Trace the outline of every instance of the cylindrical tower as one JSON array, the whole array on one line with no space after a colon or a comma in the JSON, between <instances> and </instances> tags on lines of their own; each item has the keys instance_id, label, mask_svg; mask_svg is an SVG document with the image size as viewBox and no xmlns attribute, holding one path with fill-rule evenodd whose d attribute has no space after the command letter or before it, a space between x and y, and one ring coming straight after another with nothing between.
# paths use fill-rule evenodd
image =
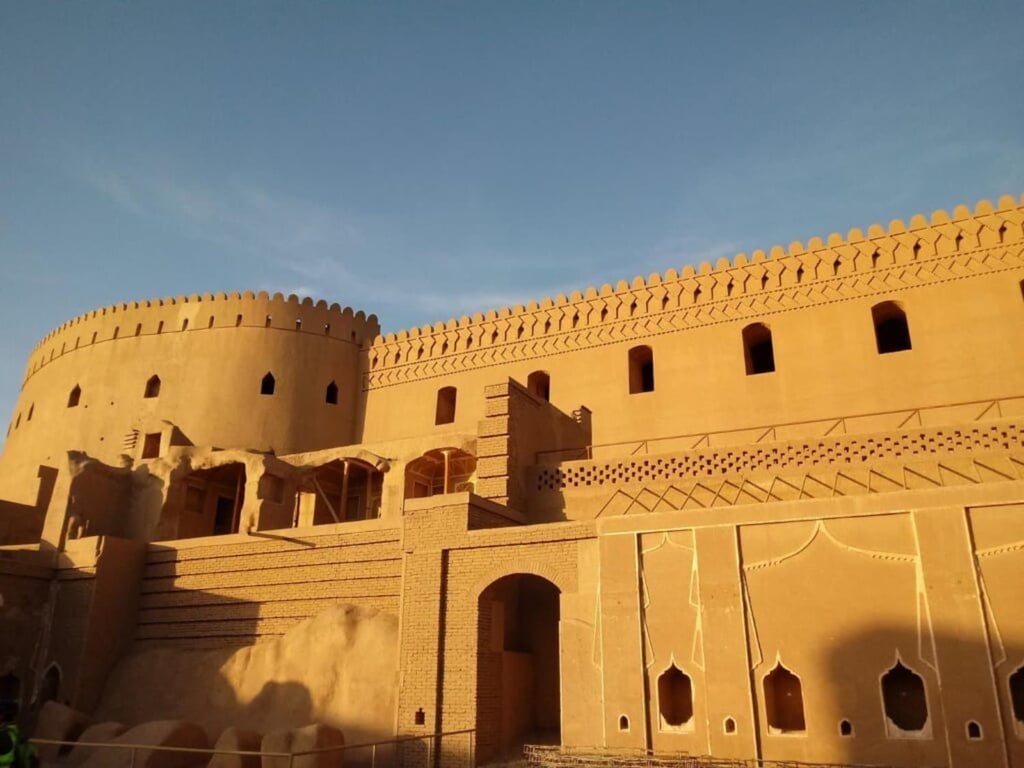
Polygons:
<instances>
[{"instance_id":1,"label":"cylindrical tower","mask_svg":"<svg viewBox=\"0 0 1024 768\"><path fill-rule=\"evenodd\" d=\"M32 352L0 464L0 498L29 502L33 498L39 465L61 466L68 450L76 450L115 465L143 430L161 422L172 422L193 445L290 453L352 443L357 439L356 417L360 409L360 348L380 331L376 317L319 301L251 292L183 297L116 305L81 315L50 333Z\"/></svg>"}]
</instances>

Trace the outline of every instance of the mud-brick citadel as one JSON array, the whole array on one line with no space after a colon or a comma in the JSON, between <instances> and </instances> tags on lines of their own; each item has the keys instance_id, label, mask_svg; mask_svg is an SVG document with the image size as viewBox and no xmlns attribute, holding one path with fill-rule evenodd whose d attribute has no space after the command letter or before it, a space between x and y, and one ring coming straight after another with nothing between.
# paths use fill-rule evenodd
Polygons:
<instances>
[{"instance_id":1,"label":"mud-brick citadel","mask_svg":"<svg viewBox=\"0 0 1024 768\"><path fill-rule=\"evenodd\" d=\"M341 730L348 742L473 729L472 759L485 765L527 742L749 758L906 766L1024 766L1024 200L1004 198L752 254L382 336L372 314L281 294L198 295L115 305L79 316L54 330L32 351L0 461L0 698L17 698L27 719L50 699L80 710L113 735L142 722L178 719L199 724L212 744L231 726L258 732L319 722Z\"/></svg>"}]
</instances>

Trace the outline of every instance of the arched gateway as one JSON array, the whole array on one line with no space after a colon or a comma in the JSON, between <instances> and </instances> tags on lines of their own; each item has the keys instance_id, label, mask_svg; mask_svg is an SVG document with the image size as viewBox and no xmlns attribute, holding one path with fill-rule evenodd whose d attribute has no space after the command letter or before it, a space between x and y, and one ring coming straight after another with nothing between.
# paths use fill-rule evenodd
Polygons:
<instances>
[{"instance_id":1,"label":"arched gateway","mask_svg":"<svg viewBox=\"0 0 1024 768\"><path fill-rule=\"evenodd\" d=\"M481 592L478 601L478 629L476 723L476 761L479 766L514 752L525 742L558 743L560 739L559 609L560 589L548 580L532 574L512 574L495 580Z\"/></svg>"}]
</instances>

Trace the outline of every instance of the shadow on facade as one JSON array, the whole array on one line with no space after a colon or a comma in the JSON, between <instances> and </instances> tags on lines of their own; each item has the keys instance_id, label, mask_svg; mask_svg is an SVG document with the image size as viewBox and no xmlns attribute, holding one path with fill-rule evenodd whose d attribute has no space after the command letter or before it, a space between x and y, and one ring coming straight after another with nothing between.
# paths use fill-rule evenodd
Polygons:
<instances>
[{"instance_id":1,"label":"shadow on facade","mask_svg":"<svg viewBox=\"0 0 1024 768\"><path fill-rule=\"evenodd\" d=\"M1004 645L994 632L992 645L952 633L921 631L904 628L867 629L832 647L826 654L827 683L815 685L808 679L802 685L805 731L765 735L762 727L762 755L771 758L779 741L804 739L824 745L830 758L845 763L909 766L987 766L1024 765L1024 671L1024 646ZM787 702L773 706L759 691L760 721L770 727L774 718L786 716ZM813 747L806 756L811 759L824 753Z\"/></svg>"}]
</instances>

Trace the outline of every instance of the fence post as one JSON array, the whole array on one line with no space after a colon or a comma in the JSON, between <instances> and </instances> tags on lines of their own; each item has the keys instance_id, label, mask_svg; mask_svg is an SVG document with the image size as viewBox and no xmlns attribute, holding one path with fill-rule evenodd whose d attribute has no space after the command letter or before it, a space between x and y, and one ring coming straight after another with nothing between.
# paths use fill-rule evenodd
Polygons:
<instances>
[{"instance_id":1,"label":"fence post","mask_svg":"<svg viewBox=\"0 0 1024 768\"><path fill-rule=\"evenodd\" d=\"M376 744L373 744L371 748L371 768L376 768Z\"/></svg>"},{"instance_id":2,"label":"fence post","mask_svg":"<svg viewBox=\"0 0 1024 768\"><path fill-rule=\"evenodd\" d=\"M136 762L136 753L137 751L135 747L132 747L131 752L130 768L135 768Z\"/></svg>"}]
</instances>

